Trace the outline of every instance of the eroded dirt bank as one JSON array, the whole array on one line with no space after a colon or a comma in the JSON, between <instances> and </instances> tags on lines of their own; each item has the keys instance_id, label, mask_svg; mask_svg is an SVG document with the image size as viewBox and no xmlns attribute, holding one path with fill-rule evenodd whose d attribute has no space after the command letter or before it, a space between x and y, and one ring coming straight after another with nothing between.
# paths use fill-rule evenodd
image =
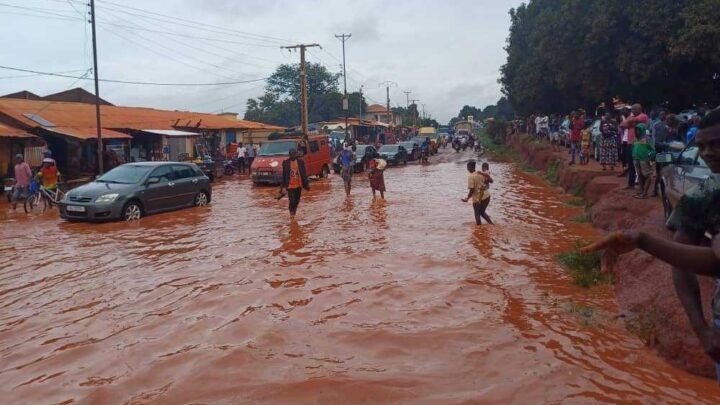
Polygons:
<instances>
[{"instance_id":1,"label":"eroded dirt bank","mask_svg":"<svg viewBox=\"0 0 720 405\"><path fill-rule=\"evenodd\" d=\"M714 365L703 352L688 322L683 309L673 287L670 266L642 252L638 251L622 256L615 267L615 291L619 305L627 322L627 327L672 364L694 373L710 377L715 375ZM662 204L659 199L640 200L633 198L633 192L621 189L626 185L627 178L619 178L614 174L601 171L601 167L593 161L587 166L570 166L568 154L565 149L554 151L548 145L531 141L524 135L511 136L508 144L520 153L524 161L568 192L578 194L583 192L593 226L604 231L634 228L644 229L670 238L672 234L664 228ZM710 314L710 299L714 286L713 279L700 277L706 316Z\"/></svg>"}]
</instances>

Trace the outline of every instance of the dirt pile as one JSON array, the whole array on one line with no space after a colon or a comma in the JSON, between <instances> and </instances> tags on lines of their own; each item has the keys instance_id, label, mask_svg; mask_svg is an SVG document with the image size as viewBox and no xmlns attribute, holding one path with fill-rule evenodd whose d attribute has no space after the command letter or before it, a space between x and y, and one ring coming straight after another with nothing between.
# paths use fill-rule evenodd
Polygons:
<instances>
[{"instance_id":1,"label":"dirt pile","mask_svg":"<svg viewBox=\"0 0 720 405\"><path fill-rule=\"evenodd\" d=\"M628 328L671 363L694 373L711 377L715 375L714 365L703 352L689 324L673 286L670 266L642 252L638 251L622 256L615 267L615 292ZM672 234L665 229L662 206L659 199L640 200L633 198L633 190L623 190L627 178L618 178L615 173L605 172L594 162L586 166L570 165L567 150L562 148L555 152L548 144L536 142L522 135L509 138L509 145L519 152L526 163L543 173L548 180L555 183L568 192L576 194L583 193L594 226L606 231L634 228L639 228L670 238ZM710 314L710 299L714 285L712 278L700 277L706 316Z\"/></svg>"}]
</instances>

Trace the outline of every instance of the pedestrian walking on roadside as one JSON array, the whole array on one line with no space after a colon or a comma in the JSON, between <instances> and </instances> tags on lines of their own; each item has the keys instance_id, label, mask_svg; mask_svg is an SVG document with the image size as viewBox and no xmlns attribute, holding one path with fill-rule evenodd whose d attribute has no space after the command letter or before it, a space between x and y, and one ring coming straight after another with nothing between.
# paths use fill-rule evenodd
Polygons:
<instances>
[{"instance_id":1,"label":"pedestrian walking on roadside","mask_svg":"<svg viewBox=\"0 0 720 405\"><path fill-rule=\"evenodd\" d=\"M244 174L246 165L246 158L247 148L243 146L243 144L242 143L238 143L237 156L238 166L238 170L239 174Z\"/></svg>"},{"instance_id":2,"label":"pedestrian walking on roadside","mask_svg":"<svg viewBox=\"0 0 720 405\"><path fill-rule=\"evenodd\" d=\"M576 160L576 156L580 157L579 156L581 151L582 131L585 126L585 118L583 113L577 112L573 112L573 116L572 120L570 138L571 149L570 152L571 156L571 160L570 165L574 165Z\"/></svg>"},{"instance_id":3,"label":"pedestrian walking on roadside","mask_svg":"<svg viewBox=\"0 0 720 405\"><path fill-rule=\"evenodd\" d=\"M283 161L282 168L282 184L280 192L280 197L286 192L289 202L289 209L291 220L295 218L298 207L300 202L302 189L309 190L309 182L303 160L298 158L298 152L294 149L289 150L289 159Z\"/></svg>"},{"instance_id":4,"label":"pedestrian walking on roadside","mask_svg":"<svg viewBox=\"0 0 720 405\"><path fill-rule=\"evenodd\" d=\"M638 182L640 187L640 192L633 197L640 199L644 199L648 198L648 192L651 185L654 182L653 177L655 169L653 165L655 154L655 150L649 139L648 132L644 124L637 124L635 128L635 137L633 145L633 161L638 178Z\"/></svg>"},{"instance_id":5,"label":"pedestrian walking on roadside","mask_svg":"<svg viewBox=\"0 0 720 405\"><path fill-rule=\"evenodd\" d=\"M378 156L370 161L370 171L368 175L369 176L370 184L373 195L373 200L377 199L376 198L376 192L379 191L381 199L384 199L384 193L386 189L384 181L384 171L387 165L386 161Z\"/></svg>"},{"instance_id":6,"label":"pedestrian walking on roadside","mask_svg":"<svg viewBox=\"0 0 720 405\"><path fill-rule=\"evenodd\" d=\"M15 157L15 163L14 170L15 184L11 198L12 208L15 211L18 199L27 197L29 193L29 188L32 177L32 171L29 165L25 162L22 154L17 154Z\"/></svg>"},{"instance_id":7,"label":"pedestrian walking on roadside","mask_svg":"<svg viewBox=\"0 0 720 405\"><path fill-rule=\"evenodd\" d=\"M355 146L350 147L347 143L340 155L341 172L341 176L343 180L346 196L349 197L351 192L352 177L354 169L354 164L356 159L354 151L355 150Z\"/></svg>"},{"instance_id":8,"label":"pedestrian walking on roadside","mask_svg":"<svg viewBox=\"0 0 720 405\"><path fill-rule=\"evenodd\" d=\"M618 129L616 122L611 113L606 113L602 118L600 126L601 133L600 146L600 163L604 172L609 165L611 171L614 171L617 163L618 153L617 137Z\"/></svg>"},{"instance_id":9,"label":"pedestrian walking on roadside","mask_svg":"<svg viewBox=\"0 0 720 405\"><path fill-rule=\"evenodd\" d=\"M467 197L462 199L463 202L467 202L472 198L475 221L477 225L481 225L483 218L491 224L493 223L483 210L483 201L485 200L486 184L485 176L479 173L476 173L476 163L473 159L467 162L468 178L468 193ZM489 199L487 199L487 204L489 204ZM486 204L484 208L488 208Z\"/></svg>"},{"instance_id":10,"label":"pedestrian walking on roadside","mask_svg":"<svg viewBox=\"0 0 720 405\"><path fill-rule=\"evenodd\" d=\"M635 126L643 123L646 129L649 121L648 117L642 110L642 106L639 104L634 104L631 108L631 114L620 124L621 128L626 129L623 141L624 149L624 155L627 160L628 168L627 172L628 176L628 184L626 189L633 189L636 183L637 174L635 168L632 151L635 138Z\"/></svg>"},{"instance_id":11,"label":"pedestrian walking on roadside","mask_svg":"<svg viewBox=\"0 0 720 405\"><path fill-rule=\"evenodd\" d=\"M254 144L250 143L247 147L246 152L246 164L248 171L249 175L250 173L251 175L252 165L257 154L257 150Z\"/></svg>"}]
</instances>

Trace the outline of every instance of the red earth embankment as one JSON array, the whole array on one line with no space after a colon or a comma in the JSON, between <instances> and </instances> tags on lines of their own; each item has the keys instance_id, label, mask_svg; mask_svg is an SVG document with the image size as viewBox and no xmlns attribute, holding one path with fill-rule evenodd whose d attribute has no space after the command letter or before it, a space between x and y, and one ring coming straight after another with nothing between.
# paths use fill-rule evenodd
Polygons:
<instances>
[{"instance_id":1,"label":"red earth embankment","mask_svg":"<svg viewBox=\"0 0 720 405\"><path fill-rule=\"evenodd\" d=\"M614 267L615 277L615 289L618 302L623 311L628 327L669 362L693 373L711 377L715 375L714 365L703 352L690 326L673 286L670 266L641 251L636 251L622 256ZM585 201L594 226L605 231L634 228L641 229L671 238L672 234L665 229L662 206L659 199L640 200L633 198L634 190L623 190L628 177L619 178L613 173L603 171L595 161L586 166L570 165L567 151L564 147L554 151L549 145L532 141L524 135L510 137L507 144L520 153L523 161L546 175L566 191L576 193L584 190ZM710 314L710 299L714 286L713 279L700 277L703 301L706 315Z\"/></svg>"}]
</instances>

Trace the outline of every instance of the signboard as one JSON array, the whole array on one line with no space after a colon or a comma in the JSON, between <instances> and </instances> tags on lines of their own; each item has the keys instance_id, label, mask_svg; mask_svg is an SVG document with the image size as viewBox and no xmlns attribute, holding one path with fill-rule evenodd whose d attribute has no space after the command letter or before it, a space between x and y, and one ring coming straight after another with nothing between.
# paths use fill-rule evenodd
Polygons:
<instances>
[{"instance_id":1,"label":"signboard","mask_svg":"<svg viewBox=\"0 0 720 405\"><path fill-rule=\"evenodd\" d=\"M342 107L344 111L347 111L349 108L349 103L348 98L347 96L343 96L342 103Z\"/></svg>"},{"instance_id":2,"label":"signboard","mask_svg":"<svg viewBox=\"0 0 720 405\"><path fill-rule=\"evenodd\" d=\"M470 123L474 122L474 116L467 116L467 121L472 122Z\"/></svg>"}]
</instances>

